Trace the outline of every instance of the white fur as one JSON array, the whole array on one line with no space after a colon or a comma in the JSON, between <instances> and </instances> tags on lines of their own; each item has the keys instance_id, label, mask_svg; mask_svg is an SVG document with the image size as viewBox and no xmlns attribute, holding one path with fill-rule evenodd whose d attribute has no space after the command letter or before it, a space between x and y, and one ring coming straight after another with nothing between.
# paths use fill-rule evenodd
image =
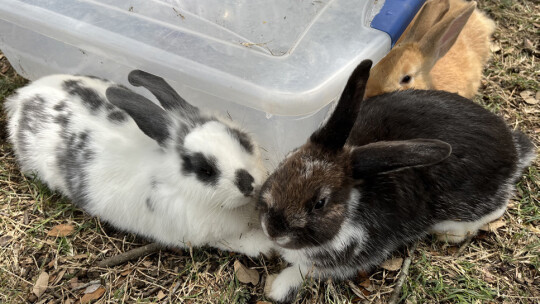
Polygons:
<instances>
[{"instance_id":1,"label":"white fur","mask_svg":"<svg viewBox=\"0 0 540 304\"><path fill-rule=\"evenodd\" d=\"M283 301L293 291L299 288L303 282L305 277L320 278L332 277L339 278L346 278L352 276L351 268L344 268L336 267L332 269L323 269L312 267L310 256L319 253L324 253L330 250L343 250L348 244L353 243L358 244L358 248L362 248L362 244L367 240L367 233L363 227L358 223L354 223L351 219L360 198L360 194L357 189L353 189L347 203L349 215L334 238L328 242L317 247L308 247L297 250L281 248L280 250L284 259L293 265L278 274L269 289L267 295L271 298L277 301ZM265 221L263 217L262 223L263 229L265 231Z\"/></svg>"},{"instance_id":2,"label":"white fur","mask_svg":"<svg viewBox=\"0 0 540 304\"><path fill-rule=\"evenodd\" d=\"M518 162L517 169L515 173L514 178L516 178L520 177L524 169L528 167L533 161L536 157L536 152L535 154L534 148L527 153L527 154L518 156ZM518 152L522 149L521 144L518 142L514 136L513 141L516 148Z\"/></svg>"},{"instance_id":3,"label":"white fur","mask_svg":"<svg viewBox=\"0 0 540 304\"><path fill-rule=\"evenodd\" d=\"M270 192L270 190L266 190L262 195L263 198L268 205L269 206L271 207L272 206L276 203L275 202Z\"/></svg>"},{"instance_id":4,"label":"white fur","mask_svg":"<svg viewBox=\"0 0 540 304\"><path fill-rule=\"evenodd\" d=\"M237 141L227 135L226 126L238 128L228 121L210 121L194 129L185 137L184 148L191 152L201 152L217 159L221 175L215 187L203 184L193 176L182 175L181 159L172 140L164 148L143 133L129 116L126 122L115 123L108 120L104 111L93 113L84 105L79 97L68 94L61 86L67 80L77 80L96 91L105 100L105 91L112 83L80 76L54 75L36 81L18 91L16 95L8 99L5 104L8 113L10 137L22 170L26 174L35 174L51 188L69 196L69 190L57 159L58 147L64 143L60 136L61 126L52 120L59 112L52 108L63 100L69 100L66 110L71 112L69 132L90 131L89 149L95 152L91 165L86 167L86 191L88 204L83 206L85 210L118 228L148 237L167 245L183 247L187 244L198 246L209 245L254 256L260 252L267 253L275 246L264 235L259 226L257 214L252 197L244 197L235 184L235 169L246 169L255 179L254 188L258 188L263 181L265 173L257 146L252 155L243 150ZM23 120L22 106L24 101L38 95L45 100L44 110L48 118L39 122L38 132L21 131L19 125ZM32 145L26 152L17 138L18 132L24 132ZM147 199L152 205L152 211L147 207ZM178 119L177 115L170 114L173 120Z\"/></svg>"},{"instance_id":5,"label":"white fur","mask_svg":"<svg viewBox=\"0 0 540 304\"><path fill-rule=\"evenodd\" d=\"M281 273L275 277L273 281L271 282L271 286L267 293L270 298L280 302L285 301L290 294L292 290L301 286L304 280L304 276L308 273L307 269L299 265L292 265L281 271Z\"/></svg>"},{"instance_id":6,"label":"white fur","mask_svg":"<svg viewBox=\"0 0 540 304\"><path fill-rule=\"evenodd\" d=\"M476 235L477 231L484 225L493 221L503 215L507 206L507 202L498 209L482 217L475 221L469 222L449 221L444 221L436 224L431 228L431 232L436 234L443 240L454 243L458 243L464 240L468 235L472 236Z\"/></svg>"},{"instance_id":7,"label":"white fur","mask_svg":"<svg viewBox=\"0 0 540 304\"><path fill-rule=\"evenodd\" d=\"M518 161L515 173L511 176L507 182L501 185L495 198L502 198L502 205L497 209L472 222L456 221L447 220L436 224L431 227L430 232L436 234L439 239L454 243L459 243L469 236L474 236L482 226L487 224L503 216L508 204L508 202L515 190L514 181L521 176L523 170L530 165L536 156L533 150L529 154L518 156ZM520 151L520 143L514 139L514 143L518 151Z\"/></svg>"}]
</instances>

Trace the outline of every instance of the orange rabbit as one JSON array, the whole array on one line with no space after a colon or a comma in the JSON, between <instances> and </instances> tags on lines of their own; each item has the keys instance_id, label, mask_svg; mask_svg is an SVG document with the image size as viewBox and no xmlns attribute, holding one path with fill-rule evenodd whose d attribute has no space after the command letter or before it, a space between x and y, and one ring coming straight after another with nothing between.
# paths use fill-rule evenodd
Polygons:
<instances>
[{"instance_id":1,"label":"orange rabbit","mask_svg":"<svg viewBox=\"0 0 540 304\"><path fill-rule=\"evenodd\" d=\"M428 0L404 32L394 47L371 71L365 94L365 98L397 90L412 89L433 89L454 92L467 98L472 98L476 93L480 84L483 68L490 56L490 37L495 29L495 23L476 8L476 2L460 0Z\"/></svg>"}]
</instances>

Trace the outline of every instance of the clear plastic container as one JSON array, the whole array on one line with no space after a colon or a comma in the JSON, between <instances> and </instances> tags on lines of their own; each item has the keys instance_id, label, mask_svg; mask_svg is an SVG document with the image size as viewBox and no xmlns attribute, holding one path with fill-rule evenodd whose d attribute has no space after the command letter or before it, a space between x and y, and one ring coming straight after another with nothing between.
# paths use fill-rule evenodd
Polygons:
<instances>
[{"instance_id":1,"label":"clear plastic container","mask_svg":"<svg viewBox=\"0 0 540 304\"><path fill-rule=\"evenodd\" d=\"M309 135L318 127L341 92L350 73L361 60L369 58L376 62L390 50L391 38L385 33L370 27L371 20L384 3L378 0L273 0L71 0L0 0L0 47L19 74L31 79L54 73L90 74L110 79L127 85L127 74L134 69L141 69L163 77L190 103L229 115L253 134L264 149L269 168L277 164L289 150L304 143ZM133 88L146 96L152 97L141 88Z\"/></svg>"}]
</instances>

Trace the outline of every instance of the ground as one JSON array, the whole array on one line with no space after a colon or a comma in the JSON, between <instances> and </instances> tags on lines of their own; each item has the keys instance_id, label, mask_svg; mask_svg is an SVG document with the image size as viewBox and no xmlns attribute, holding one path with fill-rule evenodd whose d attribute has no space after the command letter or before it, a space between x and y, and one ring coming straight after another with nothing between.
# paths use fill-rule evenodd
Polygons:
<instances>
[{"instance_id":1,"label":"ground","mask_svg":"<svg viewBox=\"0 0 540 304\"><path fill-rule=\"evenodd\" d=\"M5 116L3 112L0 121L0 303L71 303L98 298L95 303L137 302L150 303L253 303L264 300L263 287L267 274L276 272L285 265L278 259L251 259L241 255L210 249L164 250L112 268L97 268L96 263L104 258L141 246L149 242L133 235L119 232L85 213L57 194L51 192L40 182L21 175L10 146L6 141ZM524 174L517 187L517 191L504 217L463 247L442 243L429 238L422 241L414 253L409 275L402 288L401 301L408 303L540 303L540 174L537 160ZM522 130L532 138L536 146L540 146L540 92L539 79L540 5L537 1L481 0L478 5L499 25L493 40L493 57L486 69L480 92L474 100L502 116L514 128ZM390 265L346 282L307 282L297 303L385 303L389 298L400 270L392 271ZM16 88L26 83L10 66L6 58L0 53L0 103ZM261 279L257 285L241 283L233 272L235 260L257 270ZM75 229L65 237L54 236L50 229L61 224ZM394 255L395 268L399 268L399 258L406 255L404 250ZM49 287L43 291L34 287L38 281ZM32 289L41 294L38 299Z\"/></svg>"}]
</instances>

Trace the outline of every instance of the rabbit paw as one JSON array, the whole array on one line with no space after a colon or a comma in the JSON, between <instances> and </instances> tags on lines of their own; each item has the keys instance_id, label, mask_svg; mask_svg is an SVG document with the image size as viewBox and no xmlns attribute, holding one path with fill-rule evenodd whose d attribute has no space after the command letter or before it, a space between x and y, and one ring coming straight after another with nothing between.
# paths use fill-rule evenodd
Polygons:
<instances>
[{"instance_id":1,"label":"rabbit paw","mask_svg":"<svg viewBox=\"0 0 540 304\"><path fill-rule=\"evenodd\" d=\"M261 253L267 257L270 257L274 255L274 252L278 250L277 246L269 239L268 239L260 229L254 229L239 236L232 237L221 241L211 245L224 250L232 251L237 252L253 257L258 257Z\"/></svg>"},{"instance_id":2,"label":"rabbit paw","mask_svg":"<svg viewBox=\"0 0 540 304\"><path fill-rule=\"evenodd\" d=\"M276 274L268 276L266 281L265 290L265 294L270 298L280 303L289 303L293 301L296 297L299 289L303 281L303 278L301 273L297 266L290 266L277 275Z\"/></svg>"}]
</instances>

